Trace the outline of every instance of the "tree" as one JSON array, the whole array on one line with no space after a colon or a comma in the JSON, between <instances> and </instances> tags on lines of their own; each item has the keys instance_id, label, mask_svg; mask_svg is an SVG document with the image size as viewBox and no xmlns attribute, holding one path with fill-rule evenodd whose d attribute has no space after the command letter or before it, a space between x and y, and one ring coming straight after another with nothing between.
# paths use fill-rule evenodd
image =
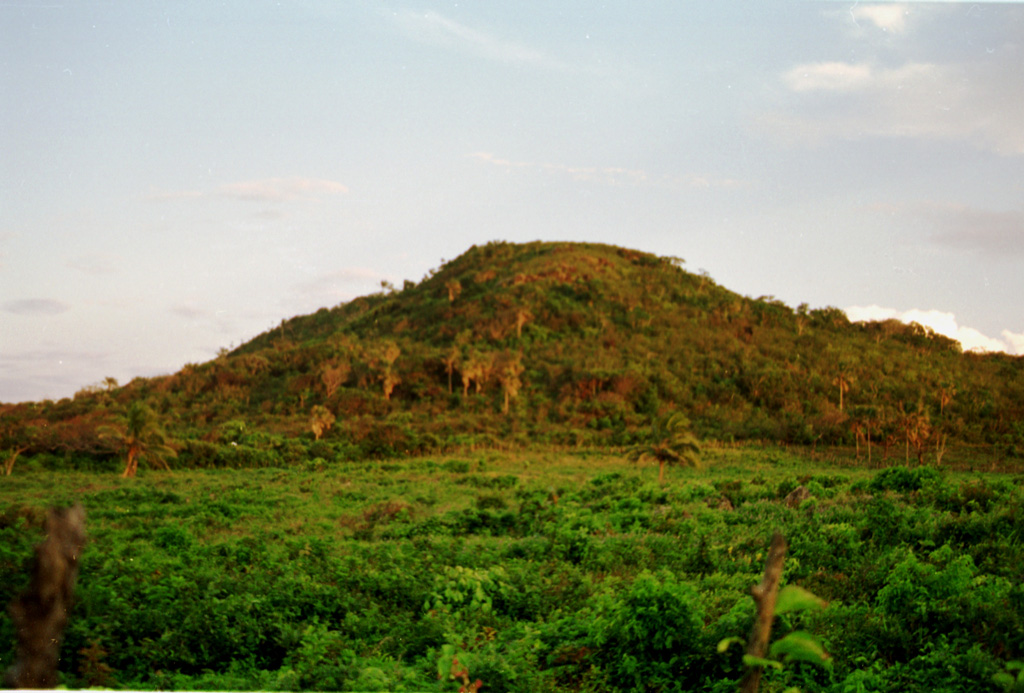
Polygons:
<instances>
[{"instance_id":1,"label":"tree","mask_svg":"<svg viewBox=\"0 0 1024 693\"><path fill-rule=\"evenodd\" d=\"M448 391L450 395L453 391L453 374L460 358L460 351L457 344L453 344L442 358L448 377Z\"/></svg>"},{"instance_id":2,"label":"tree","mask_svg":"<svg viewBox=\"0 0 1024 693\"><path fill-rule=\"evenodd\" d=\"M448 299L451 304L461 294L462 288L461 281L457 280L450 280L445 282L445 287L448 292Z\"/></svg>"},{"instance_id":3,"label":"tree","mask_svg":"<svg viewBox=\"0 0 1024 693\"><path fill-rule=\"evenodd\" d=\"M860 441L864 440L867 446L868 464L871 465L872 461L872 428L875 423L877 412L875 407L867 406L854 407L851 429L855 435L857 460L860 458Z\"/></svg>"},{"instance_id":4,"label":"tree","mask_svg":"<svg viewBox=\"0 0 1024 693\"><path fill-rule=\"evenodd\" d=\"M533 315L529 309L525 307L520 307L515 310L515 322L517 339L521 339L521 334L522 328L529 320L533 318Z\"/></svg>"},{"instance_id":5,"label":"tree","mask_svg":"<svg viewBox=\"0 0 1024 693\"><path fill-rule=\"evenodd\" d=\"M851 419L850 428L851 432L853 432L855 439L856 459L860 460L860 441L865 438L865 433L866 429L863 421L855 418Z\"/></svg>"},{"instance_id":6,"label":"tree","mask_svg":"<svg viewBox=\"0 0 1024 693\"><path fill-rule=\"evenodd\" d=\"M689 428L689 422L681 412L674 412L653 421L647 440L631 447L628 454L631 460L638 462L654 459L659 463L659 484L663 483L664 469L666 465L674 465L700 467L700 445Z\"/></svg>"},{"instance_id":7,"label":"tree","mask_svg":"<svg viewBox=\"0 0 1024 693\"><path fill-rule=\"evenodd\" d=\"M909 451L912 446L915 450L919 464L923 464L923 455L931 434L931 424L928 414L924 410L920 404L916 412L902 412L900 419L900 425L904 435L906 453L904 462L909 465Z\"/></svg>"},{"instance_id":8,"label":"tree","mask_svg":"<svg viewBox=\"0 0 1024 693\"><path fill-rule=\"evenodd\" d=\"M383 393L385 400L389 400L395 386L401 383L401 379L393 369L394 363L401 353L401 349L393 341L387 341L379 352L380 358L384 361L383 371L380 377L382 383Z\"/></svg>"},{"instance_id":9,"label":"tree","mask_svg":"<svg viewBox=\"0 0 1024 693\"><path fill-rule=\"evenodd\" d=\"M460 367L460 371L463 385L463 397L467 396L470 384L474 384L474 393L479 394L483 386L489 378L493 369L492 355L473 351Z\"/></svg>"},{"instance_id":10,"label":"tree","mask_svg":"<svg viewBox=\"0 0 1024 693\"><path fill-rule=\"evenodd\" d=\"M20 447L18 448L14 448L9 455L5 463L4 469L7 476L11 475L14 465L19 455L27 449L27 447Z\"/></svg>"},{"instance_id":11,"label":"tree","mask_svg":"<svg viewBox=\"0 0 1024 693\"><path fill-rule=\"evenodd\" d=\"M338 388L348 379L351 368L347 362L343 362L336 364L326 364L321 371L321 381L324 386L326 398L330 399Z\"/></svg>"},{"instance_id":12,"label":"tree","mask_svg":"<svg viewBox=\"0 0 1024 693\"><path fill-rule=\"evenodd\" d=\"M121 477L130 478L136 475L139 460L143 458L148 462L170 471L165 457L176 457L177 453L167 442L165 433L153 411L140 402L134 402L129 407L126 413L113 424L102 428L101 437L113 440L116 446L124 450L126 465Z\"/></svg>"},{"instance_id":13,"label":"tree","mask_svg":"<svg viewBox=\"0 0 1024 693\"><path fill-rule=\"evenodd\" d=\"M502 387L504 397L502 413L507 414L509 410L510 400L517 397L522 385L520 377L524 369L521 360L521 354L506 354L501 357L497 365L497 376Z\"/></svg>"},{"instance_id":14,"label":"tree","mask_svg":"<svg viewBox=\"0 0 1024 693\"><path fill-rule=\"evenodd\" d=\"M844 393L848 392L850 387L850 378L844 364L840 364L838 372L832 383L838 387L839 395L839 408L841 412L844 407Z\"/></svg>"},{"instance_id":15,"label":"tree","mask_svg":"<svg viewBox=\"0 0 1024 693\"><path fill-rule=\"evenodd\" d=\"M31 446L31 442L37 437L37 427L12 421L0 430L0 450L7 454L7 458L4 462L4 472L7 476L11 475L17 458Z\"/></svg>"},{"instance_id":16,"label":"tree","mask_svg":"<svg viewBox=\"0 0 1024 693\"><path fill-rule=\"evenodd\" d=\"M946 405L950 404L957 392L955 385L943 384L938 391L938 395L940 406L940 416L944 416L944 409Z\"/></svg>"},{"instance_id":17,"label":"tree","mask_svg":"<svg viewBox=\"0 0 1024 693\"><path fill-rule=\"evenodd\" d=\"M311 410L310 427L315 436L315 440L319 440L325 432L331 428L336 419L335 415L328 409L321 405L316 405Z\"/></svg>"}]
</instances>

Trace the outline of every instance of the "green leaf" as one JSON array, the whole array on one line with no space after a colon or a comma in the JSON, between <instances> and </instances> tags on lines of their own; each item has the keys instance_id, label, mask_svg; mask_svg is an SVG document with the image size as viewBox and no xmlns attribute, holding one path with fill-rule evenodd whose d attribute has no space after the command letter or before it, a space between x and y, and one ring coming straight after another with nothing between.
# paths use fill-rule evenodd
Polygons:
<instances>
[{"instance_id":1,"label":"green leaf","mask_svg":"<svg viewBox=\"0 0 1024 693\"><path fill-rule=\"evenodd\" d=\"M813 608L824 608L827 604L827 602L805 589L795 585L788 585L781 589L778 595L775 610L776 614L786 613L796 611L800 611Z\"/></svg>"},{"instance_id":2,"label":"green leaf","mask_svg":"<svg viewBox=\"0 0 1024 693\"><path fill-rule=\"evenodd\" d=\"M717 648L718 653L722 653L726 652L731 645L735 643L743 644L743 639L739 637L731 637L723 639L718 643Z\"/></svg>"},{"instance_id":3,"label":"green leaf","mask_svg":"<svg viewBox=\"0 0 1024 693\"><path fill-rule=\"evenodd\" d=\"M772 644L770 648L770 655L777 657L783 657L788 661L793 660L806 661L825 666L829 662L830 658L817 638L808 632L798 630L790 633Z\"/></svg>"},{"instance_id":4,"label":"green leaf","mask_svg":"<svg viewBox=\"0 0 1024 693\"><path fill-rule=\"evenodd\" d=\"M781 670L783 667L782 663L777 661L766 659L749 655L743 655L743 661L744 665L750 667L770 667Z\"/></svg>"},{"instance_id":5,"label":"green leaf","mask_svg":"<svg viewBox=\"0 0 1024 693\"><path fill-rule=\"evenodd\" d=\"M993 682L1008 690L1014 685L1015 681L1013 676L1005 672L1000 672L993 675L992 678Z\"/></svg>"}]
</instances>

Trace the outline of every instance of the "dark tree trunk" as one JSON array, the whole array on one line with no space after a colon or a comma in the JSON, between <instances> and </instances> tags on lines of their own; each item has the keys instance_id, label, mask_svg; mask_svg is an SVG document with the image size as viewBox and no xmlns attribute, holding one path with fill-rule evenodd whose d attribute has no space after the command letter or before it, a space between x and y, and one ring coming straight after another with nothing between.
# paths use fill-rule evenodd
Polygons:
<instances>
[{"instance_id":1,"label":"dark tree trunk","mask_svg":"<svg viewBox=\"0 0 1024 693\"><path fill-rule=\"evenodd\" d=\"M81 552L85 544L85 513L82 505L78 504L69 509L50 509L47 519L47 539L36 547L30 586L9 606L17 637L16 662L5 675L4 685L15 688L54 688L57 683L57 669L60 646L71 606Z\"/></svg>"}]
</instances>

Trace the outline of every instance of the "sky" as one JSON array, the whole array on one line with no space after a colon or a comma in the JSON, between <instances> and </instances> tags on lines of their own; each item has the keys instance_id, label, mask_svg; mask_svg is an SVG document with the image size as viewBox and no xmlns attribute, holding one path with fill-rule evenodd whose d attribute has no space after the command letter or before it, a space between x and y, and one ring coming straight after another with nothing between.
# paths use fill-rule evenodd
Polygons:
<instances>
[{"instance_id":1,"label":"sky","mask_svg":"<svg viewBox=\"0 0 1024 693\"><path fill-rule=\"evenodd\" d=\"M0 402L58 399L112 377L123 383L204 362L289 318L422 277L476 243L565 240L607 243L685 259L685 267L743 295L842 308L854 319L912 319L961 340L965 347L1024 354L1024 78L1024 5L1007 3L726 2L549 0L432 2L363 0L113 1L0 1Z\"/></svg>"}]
</instances>

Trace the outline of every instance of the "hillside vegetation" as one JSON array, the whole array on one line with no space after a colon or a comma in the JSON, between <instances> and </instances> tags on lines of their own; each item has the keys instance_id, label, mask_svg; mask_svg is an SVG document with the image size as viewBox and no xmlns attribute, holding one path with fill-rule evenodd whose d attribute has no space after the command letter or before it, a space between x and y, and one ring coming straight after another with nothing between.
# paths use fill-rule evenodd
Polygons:
<instances>
[{"instance_id":1,"label":"hillside vegetation","mask_svg":"<svg viewBox=\"0 0 1024 693\"><path fill-rule=\"evenodd\" d=\"M423 279L290 320L205 364L191 364L168 376L86 387L71 400L0 405L0 451L22 455L19 464L116 466L124 451L103 429L124 420L133 402L153 410L182 466L269 466L313 458L346 459L428 453L474 446L570 445L623 446L636 442L660 413L682 411L700 438L727 441L755 439L802 445L854 446L862 456L941 461L946 452L982 445L998 459L1016 457L1024 447L1024 373L1020 357L963 353L957 343L920 326L891 322L851 324L839 308L790 307L768 296L754 299L731 292L706 275L685 271L683 261L595 243L492 243L467 250Z\"/></svg>"}]
</instances>

